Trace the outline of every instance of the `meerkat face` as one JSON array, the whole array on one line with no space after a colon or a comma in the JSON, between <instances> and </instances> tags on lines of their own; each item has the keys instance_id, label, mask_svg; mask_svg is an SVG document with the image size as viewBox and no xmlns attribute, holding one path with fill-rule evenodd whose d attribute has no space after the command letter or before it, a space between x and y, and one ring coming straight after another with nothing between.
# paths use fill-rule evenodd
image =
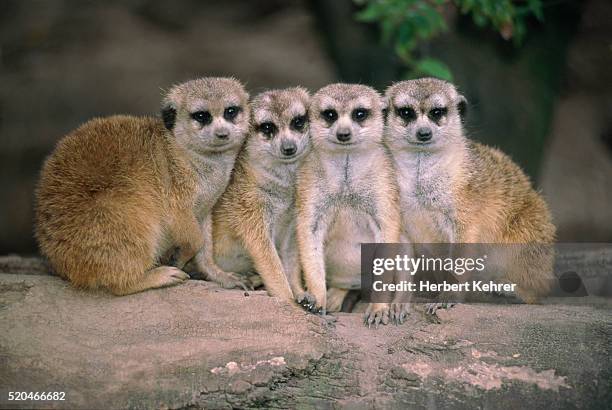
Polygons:
<instances>
[{"instance_id":1,"label":"meerkat face","mask_svg":"<svg viewBox=\"0 0 612 410\"><path fill-rule=\"evenodd\" d=\"M458 93L454 85L444 81L432 78L419 79L399 82L389 87L385 95L388 107L385 136L386 141L393 149L407 149L421 151L428 151L440 149L454 142L463 138L462 122L466 109L466 99Z\"/></svg>"},{"instance_id":2,"label":"meerkat face","mask_svg":"<svg viewBox=\"0 0 612 410\"><path fill-rule=\"evenodd\" d=\"M231 78L223 78L207 77L180 84L171 88L163 101L162 116L166 128L173 133L178 143L190 150L203 153L216 152L221 152L231 149L235 149L241 146L247 133L250 120L250 114L248 106L248 95L241 83Z\"/></svg>"},{"instance_id":3,"label":"meerkat face","mask_svg":"<svg viewBox=\"0 0 612 410\"><path fill-rule=\"evenodd\" d=\"M377 91L368 86L355 84L333 84L322 88L312 98L309 113L311 125L311 134L313 145L319 149L327 151L344 151L354 149L358 147L367 147L381 142L382 138L383 124L382 110L383 106L380 96Z\"/></svg>"},{"instance_id":4,"label":"meerkat face","mask_svg":"<svg viewBox=\"0 0 612 410\"><path fill-rule=\"evenodd\" d=\"M265 162L270 159L274 162L293 163L300 159L310 146L308 117L309 95L305 89L298 87L280 90L273 90L262 93L255 97L251 103L252 117L252 131L247 144L247 149L251 157Z\"/></svg>"}]
</instances>

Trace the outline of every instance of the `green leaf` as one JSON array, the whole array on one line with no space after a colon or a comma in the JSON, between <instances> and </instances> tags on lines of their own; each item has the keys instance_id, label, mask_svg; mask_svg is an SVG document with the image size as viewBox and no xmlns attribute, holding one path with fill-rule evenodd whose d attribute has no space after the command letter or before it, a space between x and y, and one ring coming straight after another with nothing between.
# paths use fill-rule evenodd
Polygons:
<instances>
[{"instance_id":1,"label":"green leaf","mask_svg":"<svg viewBox=\"0 0 612 410\"><path fill-rule=\"evenodd\" d=\"M542 2L539 0L528 0L528 6L535 16L539 21L543 21L544 17L543 15Z\"/></svg>"},{"instance_id":2,"label":"green leaf","mask_svg":"<svg viewBox=\"0 0 612 410\"><path fill-rule=\"evenodd\" d=\"M392 40L393 35L395 31L395 27L393 23L389 20L384 20L381 22L382 38L383 42L387 44Z\"/></svg>"},{"instance_id":3,"label":"green leaf","mask_svg":"<svg viewBox=\"0 0 612 410\"><path fill-rule=\"evenodd\" d=\"M375 5L371 4L361 11L357 12L356 15L357 20L364 22L373 22L378 20L382 15L383 10Z\"/></svg>"},{"instance_id":4,"label":"green leaf","mask_svg":"<svg viewBox=\"0 0 612 410\"><path fill-rule=\"evenodd\" d=\"M415 65L412 72L417 75L431 76L434 77L449 81L452 81L452 74L449 67L438 59L430 58L425 58L418 61Z\"/></svg>"},{"instance_id":5,"label":"green leaf","mask_svg":"<svg viewBox=\"0 0 612 410\"><path fill-rule=\"evenodd\" d=\"M413 25L408 22L404 22L399 28L398 33L398 42L401 43L405 43L411 41L414 36L414 29Z\"/></svg>"}]
</instances>

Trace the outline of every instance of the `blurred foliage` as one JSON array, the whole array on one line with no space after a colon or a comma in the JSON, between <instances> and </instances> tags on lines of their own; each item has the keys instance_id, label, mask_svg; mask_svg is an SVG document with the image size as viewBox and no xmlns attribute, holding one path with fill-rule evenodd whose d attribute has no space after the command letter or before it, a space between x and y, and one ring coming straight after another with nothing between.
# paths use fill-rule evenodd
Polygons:
<instances>
[{"instance_id":1,"label":"blurred foliage","mask_svg":"<svg viewBox=\"0 0 612 410\"><path fill-rule=\"evenodd\" d=\"M462 14L471 16L475 24L482 28L493 27L505 40L512 40L516 47L521 44L526 34L526 19L532 15L539 20L543 19L542 0L364 0L353 0L364 8L356 14L359 21L380 24L383 42L392 44L399 58L408 69L406 76L410 78L422 76L432 76L451 81L452 74L448 66L438 59L417 55L418 46L435 37L448 29L447 20L453 13L453 8Z\"/></svg>"}]
</instances>

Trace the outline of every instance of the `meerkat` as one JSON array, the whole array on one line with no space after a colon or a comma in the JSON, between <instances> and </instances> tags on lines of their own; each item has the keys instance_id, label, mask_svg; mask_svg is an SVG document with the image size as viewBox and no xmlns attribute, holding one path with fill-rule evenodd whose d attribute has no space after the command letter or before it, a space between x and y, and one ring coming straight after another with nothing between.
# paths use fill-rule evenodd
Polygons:
<instances>
[{"instance_id":1,"label":"meerkat","mask_svg":"<svg viewBox=\"0 0 612 410\"><path fill-rule=\"evenodd\" d=\"M383 124L383 107L381 98L377 91L365 85L349 84L333 84L320 89L312 98L309 112L312 149L299 171L297 200L298 216L298 243L304 278L307 290L314 299L310 304L311 310L324 313L340 310L344 298L350 289L359 288L361 267L360 243L399 242L400 229L396 179L391 161L382 142ZM366 324L388 324L390 304L386 303L370 303L365 316Z\"/></svg>"},{"instance_id":2,"label":"meerkat","mask_svg":"<svg viewBox=\"0 0 612 410\"><path fill-rule=\"evenodd\" d=\"M244 275L254 271L258 272L269 294L291 302L305 293L301 281L301 270L297 251L295 198L297 169L310 147L307 112L310 96L304 88L296 87L264 92L256 96L251 103L252 125L244 147L239 155L230 184L213 210L213 251L207 253L203 262L209 271L227 271Z\"/></svg>"},{"instance_id":3,"label":"meerkat","mask_svg":"<svg viewBox=\"0 0 612 410\"><path fill-rule=\"evenodd\" d=\"M545 201L532 187L529 179L510 158L498 150L469 140L464 131L462 123L466 110L467 101L451 83L432 78L398 82L386 90L388 109L385 131L385 141L393 158L397 172L402 218L402 242L415 243L465 243L537 245L525 247L509 266L505 279L517 284L518 296L528 303L533 303L548 292L551 284L553 257L551 247L556 233ZM435 309L448 306L444 304L432 304L429 313L435 313Z\"/></svg>"},{"instance_id":4,"label":"meerkat","mask_svg":"<svg viewBox=\"0 0 612 410\"><path fill-rule=\"evenodd\" d=\"M62 139L44 164L36 193L36 234L42 254L47 257L53 269L77 287L89 289L103 288L117 295L126 295L150 289L176 285L189 278L181 268L204 247L211 247L210 240L205 234L210 231L211 209L228 184L235 159L246 135L250 117L247 105L248 95L239 81L228 78L202 78L172 87L163 100L162 119L142 117L116 116L89 121ZM239 284L239 278L211 272L210 278L228 286ZM168 254L174 254L172 266L165 259Z\"/></svg>"}]
</instances>

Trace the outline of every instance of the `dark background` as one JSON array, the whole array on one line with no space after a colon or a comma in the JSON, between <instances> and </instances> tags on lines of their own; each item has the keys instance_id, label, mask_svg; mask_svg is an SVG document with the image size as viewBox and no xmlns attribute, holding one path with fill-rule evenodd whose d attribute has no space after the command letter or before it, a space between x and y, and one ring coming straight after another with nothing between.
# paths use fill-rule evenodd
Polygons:
<instances>
[{"instance_id":1,"label":"dark background","mask_svg":"<svg viewBox=\"0 0 612 410\"><path fill-rule=\"evenodd\" d=\"M355 22L356 5L349 0L180 1L142 0L96 2L59 0L37 1L4 0L0 2L0 187L4 195L0 207L0 253L36 253L36 245L32 235L33 193L41 164L59 138L91 117L120 113L156 115L162 90L178 82L207 75L235 76L245 82L250 92L299 84L313 90L333 81L367 82L381 91L405 71L390 48L380 44L378 26ZM494 31L475 27L470 19L449 8L450 31L422 46L420 50L449 64L456 82L470 103L467 128L472 137L503 149L526 170L551 205L561 241L612 241L612 2L601 0L582 1L545 0L544 22L530 22L525 43L517 48Z\"/></svg>"}]
</instances>

